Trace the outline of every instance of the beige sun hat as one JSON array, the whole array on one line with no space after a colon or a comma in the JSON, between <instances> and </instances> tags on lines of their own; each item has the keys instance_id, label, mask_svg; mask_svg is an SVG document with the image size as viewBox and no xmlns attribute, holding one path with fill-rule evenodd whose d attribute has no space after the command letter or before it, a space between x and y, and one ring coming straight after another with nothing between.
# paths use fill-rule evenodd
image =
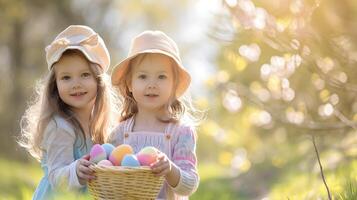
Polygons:
<instances>
[{"instance_id":1,"label":"beige sun hat","mask_svg":"<svg viewBox=\"0 0 357 200\"><path fill-rule=\"evenodd\" d=\"M56 62L57 62L65 51L69 49L76 49L82 52L90 62L98 64L103 70L105 72L108 68L110 64L110 56L105 44L103 40L94 30L87 26L81 25L70 25L56 37L52 43L46 47L46 58L49 71Z\"/></svg>"},{"instance_id":2,"label":"beige sun hat","mask_svg":"<svg viewBox=\"0 0 357 200\"><path fill-rule=\"evenodd\" d=\"M152 31L148 30L143 32L137 36L132 40L130 49L127 57L114 67L111 77L112 83L114 85L119 85L121 79L130 63L132 59L141 54L148 53L155 53L162 54L168 56L174 60L178 70L178 85L176 91L176 96L179 97L184 93L189 86L191 81L191 77L182 64L179 54L178 48L175 42L169 37L164 33L160 31Z\"/></svg>"}]
</instances>

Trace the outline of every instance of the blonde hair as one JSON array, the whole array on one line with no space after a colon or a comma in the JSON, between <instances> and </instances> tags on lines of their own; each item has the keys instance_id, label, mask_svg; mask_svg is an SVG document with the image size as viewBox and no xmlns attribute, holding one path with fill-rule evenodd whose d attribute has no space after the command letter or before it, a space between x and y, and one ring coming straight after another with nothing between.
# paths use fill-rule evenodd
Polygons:
<instances>
[{"instance_id":1,"label":"blonde hair","mask_svg":"<svg viewBox=\"0 0 357 200\"><path fill-rule=\"evenodd\" d=\"M41 145L43 138L45 129L52 118L56 115L62 117L72 125L77 138L82 136L85 142L86 137L83 128L68 105L63 102L59 96L56 81L56 77L53 67L44 79L37 83L35 93L35 98L30 103L21 120L21 137L19 143L22 146L27 149L32 156L39 160L42 158L42 152ZM96 98L90 119L89 133L92 141L100 144L104 142L107 134L110 130L119 121L114 117L119 114L118 110L117 97L111 86L109 76L96 64L89 62L83 54L78 50L66 50L62 56L80 56L84 58L88 61L91 71L95 77L97 84L97 94ZM83 148L85 143L80 146Z\"/></svg>"},{"instance_id":2,"label":"blonde hair","mask_svg":"<svg viewBox=\"0 0 357 200\"><path fill-rule=\"evenodd\" d=\"M177 76L178 70L174 60L169 57L171 61L171 65L173 70L174 82L171 96L169 102L165 105L167 113L169 118L165 119L158 118L160 121L169 123L170 122L182 122L189 123L195 126L199 124L204 117L204 113L193 106L191 98L187 92L179 98L176 97L176 89L179 81ZM146 58L154 53L145 53L137 56L131 60L127 68L125 69L124 74L116 86L119 91L122 108L121 110L120 121L124 121L130 118L135 115L138 111L136 101L133 96L129 89L132 79L132 68L137 65L139 65Z\"/></svg>"}]
</instances>

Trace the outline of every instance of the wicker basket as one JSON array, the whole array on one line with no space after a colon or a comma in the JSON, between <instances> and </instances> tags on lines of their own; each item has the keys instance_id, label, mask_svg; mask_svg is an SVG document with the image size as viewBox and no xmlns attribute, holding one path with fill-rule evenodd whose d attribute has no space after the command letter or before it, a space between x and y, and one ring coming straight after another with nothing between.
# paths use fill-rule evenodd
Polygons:
<instances>
[{"instance_id":1,"label":"wicker basket","mask_svg":"<svg viewBox=\"0 0 357 200\"><path fill-rule=\"evenodd\" d=\"M156 199L161 188L163 184L164 177L158 177L154 175L149 167L132 167L110 166L101 166L95 165L90 167L95 171L96 179L88 182L90 192L95 199L101 200L108 199L112 200L121 199Z\"/></svg>"}]
</instances>

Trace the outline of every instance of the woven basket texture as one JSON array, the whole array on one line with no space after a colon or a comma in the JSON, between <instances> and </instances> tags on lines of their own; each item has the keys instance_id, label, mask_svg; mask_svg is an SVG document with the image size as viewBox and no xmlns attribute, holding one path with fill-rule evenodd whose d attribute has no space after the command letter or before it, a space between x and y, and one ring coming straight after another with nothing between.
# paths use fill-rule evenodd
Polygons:
<instances>
[{"instance_id":1,"label":"woven basket texture","mask_svg":"<svg viewBox=\"0 0 357 200\"><path fill-rule=\"evenodd\" d=\"M94 199L99 200L135 199L156 199L161 188L163 184L164 177L158 177L154 175L149 167L133 167L111 166L101 166L95 165L91 167L95 172L97 179L89 181L88 186L90 192Z\"/></svg>"}]
</instances>

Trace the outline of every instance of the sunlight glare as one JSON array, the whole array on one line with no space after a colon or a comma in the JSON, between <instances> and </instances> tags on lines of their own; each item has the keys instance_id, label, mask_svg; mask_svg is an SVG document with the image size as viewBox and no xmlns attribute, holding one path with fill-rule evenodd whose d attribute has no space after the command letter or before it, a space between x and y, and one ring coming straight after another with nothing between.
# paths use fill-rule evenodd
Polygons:
<instances>
[{"instance_id":1,"label":"sunlight glare","mask_svg":"<svg viewBox=\"0 0 357 200\"><path fill-rule=\"evenodd\" d=\"M251 61L252 62L258 61L261 53L261 50L259 46L255 43L248 45L243 45L239 47L239 54L244 57Z\"/></svg>"},{"instance_id":2,"label":"sunlight glare","mask_svg":"<svg viewBox=\"0 0 357 200\"><path fill-rule=\"evenodd\" d=\"M224 96L223 103L223 105L229 112L234 113L238 111L241 108L242 104L241 100L238 95L237 92L231 89L229 89Z\"/></svg>"}]
</instances>

